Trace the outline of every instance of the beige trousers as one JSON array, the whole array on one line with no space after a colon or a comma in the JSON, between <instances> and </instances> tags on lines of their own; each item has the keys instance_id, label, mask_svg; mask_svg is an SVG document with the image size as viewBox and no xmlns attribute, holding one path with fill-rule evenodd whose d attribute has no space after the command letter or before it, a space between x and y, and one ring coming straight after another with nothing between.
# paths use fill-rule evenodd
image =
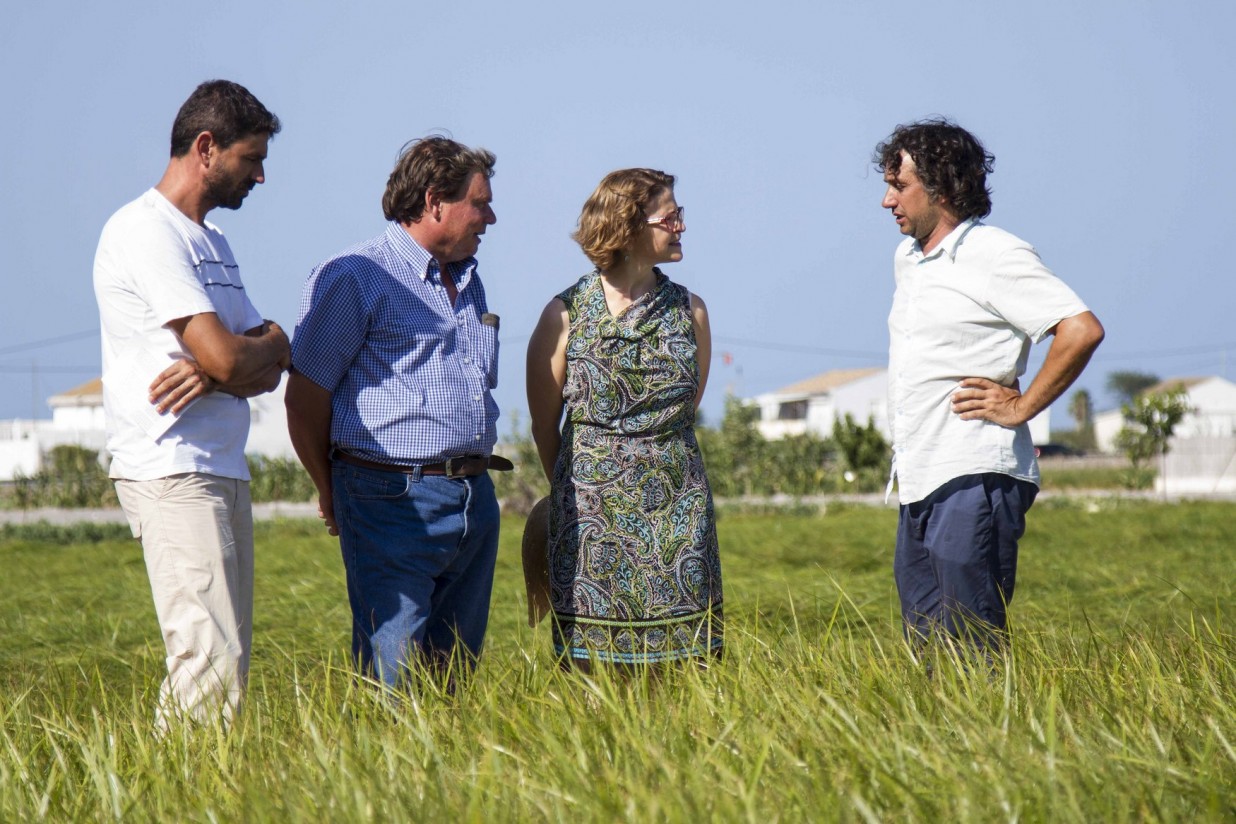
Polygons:
<instances>
[{"instance_id":1,"label":"beige trousers","mask_svg":"<svg viewBox=\"0 0 1236 824\"><path fill-rule=\"evenodd\" d=\"M156 612L165 645L168 674L162 685L155 719L157 728L165 731L173 718L204 721L221 714L228 723L240 707L247 681L252 633L254 540L249 482L190 472L150 481L116 480L117 494L135 538L141 540Z\"/></svg>"}]
</instances>

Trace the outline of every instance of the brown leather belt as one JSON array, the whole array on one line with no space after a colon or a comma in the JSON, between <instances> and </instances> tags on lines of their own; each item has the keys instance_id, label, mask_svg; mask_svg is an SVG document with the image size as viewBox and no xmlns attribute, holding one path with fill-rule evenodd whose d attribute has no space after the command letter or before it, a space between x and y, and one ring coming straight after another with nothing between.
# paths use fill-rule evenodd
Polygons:
<instances>
[{"instance_id":1,"label":"brown leather belt","mask_svg":"<svg viewBox=\"0 0 1236 824\"><path fill-rule=\"evenodd\" d=\"M421 475L444 476L448 478L475 477L491 469L498 471L508 471L513 469L513 463L507 458L496 455L455 457L442 462L416 466L389 464L368 460L340 450L335 450L332 457L355 466L382 471L415 474L418 470Z\"/></svg>"}]
</instances>

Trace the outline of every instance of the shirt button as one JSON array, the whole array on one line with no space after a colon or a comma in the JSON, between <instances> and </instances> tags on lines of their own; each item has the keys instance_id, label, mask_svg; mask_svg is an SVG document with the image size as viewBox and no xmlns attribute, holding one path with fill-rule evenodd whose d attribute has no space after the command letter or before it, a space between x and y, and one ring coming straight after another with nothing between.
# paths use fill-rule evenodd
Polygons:
<instances>
[{"instance_id":1,"label":"shirt button","mask_svg":"<svg viewBox=\"0 0 1236 824\"><path fill-rule=\"evenodd\" d=\"M474 438L475 441L479 441L481 438L482 437L478 434L479 435L475 435Z\"/></svg>"},{"instance_id":2,"label":"shirt button","mask_svg":"<svg viewBox=\"0 0 1236 824\"><path fill-rule=\"evenodd\" d=\"M482 396L478 394L473 396L473 400L476 401L480 401Z\"/></svg>"},{"instance_id":3,"label":"shirt button","mask_svg":"<svg viewBox=\"0 0 1236 824\"><path fill-rule=\"evenodd\" d=\"M471 363L471 361L470 357L464 357L463 360L464 363Z\"/></svg>"}]
</instances>

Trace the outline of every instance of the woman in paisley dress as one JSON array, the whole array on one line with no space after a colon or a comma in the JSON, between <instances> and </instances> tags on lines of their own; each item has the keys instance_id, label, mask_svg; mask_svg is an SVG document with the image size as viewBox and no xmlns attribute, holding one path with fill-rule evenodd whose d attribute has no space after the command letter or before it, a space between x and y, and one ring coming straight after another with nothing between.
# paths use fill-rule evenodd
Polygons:
<instances>
[{"instance_id":1,"label":"woman in paisley dress","mask_svg":"<svg viewBox=\"0 0 1236 824\"><path fill-rule=\"evenodd\" d=\"M719 656L722 646L722 590L713 503L693 425L707 379L712 344L704 301L666 277L656 265L682 260L683 209L675 202L673 176L651 169L625 169L606 175L584 205L574 237L596 268L549 302L529 343L527 384L533 433L542 465L551 482L548 553L554 648L564 666L587 669L592 662L638 666Z\"/></svg>"}]
</instances>

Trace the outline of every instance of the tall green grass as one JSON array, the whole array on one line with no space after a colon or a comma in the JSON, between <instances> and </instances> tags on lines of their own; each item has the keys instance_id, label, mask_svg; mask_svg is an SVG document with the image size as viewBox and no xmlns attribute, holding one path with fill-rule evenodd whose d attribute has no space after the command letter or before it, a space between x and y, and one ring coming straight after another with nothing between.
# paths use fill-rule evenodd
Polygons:
<instances>
[{"instance_id":1,"label":"tall green grass","mask_svg":"<svg viewBox=\"0 0 1236 824\"><path fill-rule=\"evenodd\" d=\"M180 727L161 740L152 735L151 710L163 665L139 547L129 540L66 544L9 534L0 545L7 572L0 586L0 820L425 821L1232 821L1236 816L1236 658L1232 570L1235 505L1048 501L1036 505L1022 550L1011 654L990 675L936 655L931 679L901 641L890 569L895 512L854 506L786 515L724 514L720 522L727 614L725 659L708 670L681 669L651 681L563 675L550 658L547 626L527 629L518 561L519 521L505 522L488 648L473 684L452 697L429 685L398 701L356 681L346 664L349 621L337 547L314 523L280 523L260 527L254 665L247 709L233 729Z\"/></svg>"}]
</instances>

